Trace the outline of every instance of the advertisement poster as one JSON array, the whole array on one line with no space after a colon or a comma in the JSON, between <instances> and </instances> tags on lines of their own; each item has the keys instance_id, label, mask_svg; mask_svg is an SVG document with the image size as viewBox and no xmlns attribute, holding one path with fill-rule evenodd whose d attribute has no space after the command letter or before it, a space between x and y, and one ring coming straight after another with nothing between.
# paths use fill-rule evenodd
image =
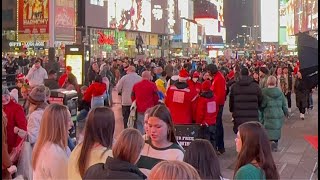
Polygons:
<instances>
[{"instance_id":1,"label":"advertisement poster","mask_svg":"<svg viewBox=\"0 0 320 180\"><path fill-rule=\"evenodd\" d=\"M75 0L56 0L55 11L55 41L62 41L75 42Z\"/></svg>"},{"instance_id":2,"label":"advertisement poster","mask_svg":"<svg viewBox=\"0 0 320 180\"><path fill-rule=\"evenodd\" d=\"M190 42L193 43L198 43L198 31L197 33L198 29L197 24L190 22Z\"/></svg>"},{"instance_id":3,"label":"advertisement poster","mask_svg":"<svg viewBox=\"0 0 320 180\"><path fill-rule=\"evenodd\" d=\"M72 68L72 72L75 76L77 80L78 84L82 84L83 80L83 71L82 67L84 66L83 64L82 55L66 55L66 66L71 66Z\"/></svg>"},{"instance_id":4,"label":"advertisement poster","mask_svg":"<svg viewBox=\"0 0 320 180\"><path fill-rule=\"evenodd\" d=\"M109 24L108 24L110 28L117 28L120 30L131 30L138 31L151 32L151 1L149 0L109 0L108 3L108 18Z\"/></svg>"},{"instance_id":5,"label":"advertisement poster","mask_svg":"<svg viewBox=\"0 0 320 180\"><path fill-rule=\"evenodd\" d=\"M35 36L31 34L41 34L41 36L37 35L37 41L47 41L48 39L49 27L49 0L36 0L30 1L22 0L18 0L18 32L19 30L18 39L20 41L34 41Z\"/></svg>"},{"instance_id":6,"label":"advertisement poster","mask_svg":"<svg viewBox=\"0 0 320 180\"><path fill-rule=\"evenodd\" d=\"M153 33L164 34L165 34L167 30L166 28L168 27L164 26L162 25L167 23L164 21L166 20L165 13L164 9L165 10L167 6L167 2L163 0L152 0L151 3L151 30Z\"/></svg>"}]
</instances>

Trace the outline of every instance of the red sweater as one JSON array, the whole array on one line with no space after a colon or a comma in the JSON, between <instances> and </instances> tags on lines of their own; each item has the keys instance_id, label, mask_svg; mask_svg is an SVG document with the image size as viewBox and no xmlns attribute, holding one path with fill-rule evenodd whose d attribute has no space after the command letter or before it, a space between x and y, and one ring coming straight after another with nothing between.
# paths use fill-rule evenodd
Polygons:
<instances>
[{"instance_id":1,"label":"red sweater","mask_svg":"<svg viewBox=\"0 0 320 180\"><path fill-rule=\"evenodd\" d=\"M102 94L106 93L106 85L105 83L101 83L95 82L91 84L88 88L84 94L83 100L87 102L91 102L91 98L94 97L104 95Z\"/></svg>"},{"instance_id":2,"label":"red sweater","mask_svg":"<svg viewBox=\"0 0 320 180\"><path fill-rule=\"evenodd\" d=\"M142 113L144 113L147 109L152 107L158 104L159 97L157 93L158 90L157 89L156 84L148 80L142 80L134 85L132 91L131 97L132 101L136 100L137 110L137 112Z\"/></svg>"},{"instance_id":3,"label":"red sweater","mask_svg":"<svg viewBox=\"0 0 320 180\"><path fill-rule=\"evenodd\" d=\"M217 103L217 105L224 105L226 98L226 81L224 77L221 72L218 71L214 76L212 85L210 89L212 90L215 96L215 99Z\"/></svg>"},{"instance_id":4,"label":"red sweater","mask_svg":"<svg viewBox=\"0 0 320 180\"><path fill-rule=\"evenodd\" d=\"M3 105L3 109L7 117L7 121L8 119L6 130L7 128L7 139L8 149L8 153L11 153L12 149L12 148L17 147L22 140L18 135L14 133L14 127L17 126L17 127L26 131L27 131L27 122L25 114L22 106L16 103L11 100L7 105Z\"/></svg>"},{"instance_id":5,"label":"red sweater","mask_svg":"<svg viewBox=\"0 0 320 180\"><path fill-rule=\"evenodd\" d=\"M208 97L200 96L197 101L196 111L196 115L195 119L197 124L203 124L212 125L216 124L216 119L217 115L218 107L215 101L215 98L210 96Z\"/></svg>"}]
</instances>

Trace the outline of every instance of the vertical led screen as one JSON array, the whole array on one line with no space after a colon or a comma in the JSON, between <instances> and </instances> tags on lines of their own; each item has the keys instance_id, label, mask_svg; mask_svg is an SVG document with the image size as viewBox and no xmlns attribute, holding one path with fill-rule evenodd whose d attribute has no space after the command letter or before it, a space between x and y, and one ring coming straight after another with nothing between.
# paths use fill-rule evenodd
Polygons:
<instances>
[{"instance_id":1,"label":"vertical led screen","mask_svg":"<svg viewBox=\"0 0 320 180\"><path fill-rule=\"evenodd\" d=\"M294 34L296 34L300 32L304 32L307 31L307 14L306 10L307 6L307 0L294 0Z\"/></svg>"},{"instance_id":2,"label":"vertical led screen","mask_svg":"<svg viewBox=\"0 0 320 180\"><path fill-rule=\"evenodd\" d=\"M84 2L85 6L85 25L90 27L101 28L107 28L108 26L108 14L107 1L101 0L81 0L86 2Z\"/></svg>"},{"instance_id":3,"label":"vertical led screen","mask_svg":"<svg viewBox=\"0 0 320 180\"><path fill-rule=\"evenodd\" d=\"M55 11L55 32L54 30L55 36L55 41L63 41L74 42L75 40L75 0L56 0Z\"/></svg>"},{"instance_id":4,"label":"vertical led screen","mask_svg":"<svg viewBox=\"0 0 320 180\"><path fill-rule=\"evenodd\" d=\"M197 24L196 24L192 22L190 22L190 42L193 43L197 43L198 41L198 28Z\"/></svg>"},{"instance_id":5,"label":"vertical led screen","mask_svg":"<svg viewBox=\"0 0 320 180\"><path fill-rule=\"evenodd\" d=\"M278 0L261 0L261 41L264 42L278 42L279 21L279 7Z\"/></svg>"},{"instance_id":6,"label":"vertical led screen","mask_svg":"<svg viewBox=\"0 0 320 180\"><path fill-rule=\"evenodd\" d=\"M34 41L34 36L31 34L41 34L41 36L37 36L37 41L47 41L48 39L49 27L49 0L37 0L29 1L23 0L19 0L17 1L18 11L18 16L17 29L19 33L18 34L18 40L21 41Z\"/></svg>"},{"instance_id":7,"label":"vertical led screen","mask_svg":"<svg viewBox=\"0 0 320 180\"><path fill-rule=\"evenodd\" d=\"M151 30L153 33L164 34L166 33L166 29L167 27L163 25L166 24L167 16L166 18L165 10L167 6L167 4L165 0L152 0L151 3Z\"/></svg>"},{"instance_id":8,"label":"vertical led screen","mask_svg":"<svg viewBox=\"0 0 320 180\"><path fill-rule=\"evenodd\" d=\"M288 1L286 9L287 19L287 34L290 36L294 35L294 2L293 0L289 0L289 3Z\"/></svg>"},{"instance_id":9,"label":"vertical led screen","mask_svg":"<svg viewBox=\"0 0 320 180\"><path fill-rule=\"evenodd\" d=\"M131 30L138 31L151 32L151 1L149 0L120 0L122 1L116 0L108 0L108 18L109 24L108 24L110 28L114 28L116 27L120 30Z\"/></svg>"}]
</instances>

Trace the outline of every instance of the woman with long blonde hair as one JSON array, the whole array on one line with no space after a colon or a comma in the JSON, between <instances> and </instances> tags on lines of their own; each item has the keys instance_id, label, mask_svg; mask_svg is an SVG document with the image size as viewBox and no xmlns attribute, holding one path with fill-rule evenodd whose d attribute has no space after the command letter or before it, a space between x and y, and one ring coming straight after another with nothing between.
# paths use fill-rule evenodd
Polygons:
<instances>
[{"instance_id":1,"label":"woman with long blonde hair","mask_svg":"<svg viewBox=\"0 0 320 180\"><path fill-rule=\"evenodd\" d=\"M55 104L50 104L45 110L42 119L39 134L37 141L33 150L32 158L33 180L52 179L68 179L68 158L70 151L67 145L68 131L73 124L71 120L71 115L67 107L63 105Z\"/></svg>"}]
</instances>

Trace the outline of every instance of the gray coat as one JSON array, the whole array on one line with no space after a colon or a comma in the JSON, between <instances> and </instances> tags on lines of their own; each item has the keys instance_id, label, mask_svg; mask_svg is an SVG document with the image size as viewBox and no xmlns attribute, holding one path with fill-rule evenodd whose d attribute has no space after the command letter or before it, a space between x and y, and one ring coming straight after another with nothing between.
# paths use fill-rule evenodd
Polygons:
<instances>
[{"instance_id":1,"label":"gray coat","mask_svg":"<svg viewBox=\"0 0 320 180\"><path fill-rule=\"evenodd\" d=\"M142 80L141 76L140 76L136 73L129 73L121 78L118 83L116 87L117 90L120 95L121 93L121 102L122 106L131 106L132 104L131 96L132 92L132 89L135 83L136 84L138 82Z\"/></svg>"}]
</instances>

